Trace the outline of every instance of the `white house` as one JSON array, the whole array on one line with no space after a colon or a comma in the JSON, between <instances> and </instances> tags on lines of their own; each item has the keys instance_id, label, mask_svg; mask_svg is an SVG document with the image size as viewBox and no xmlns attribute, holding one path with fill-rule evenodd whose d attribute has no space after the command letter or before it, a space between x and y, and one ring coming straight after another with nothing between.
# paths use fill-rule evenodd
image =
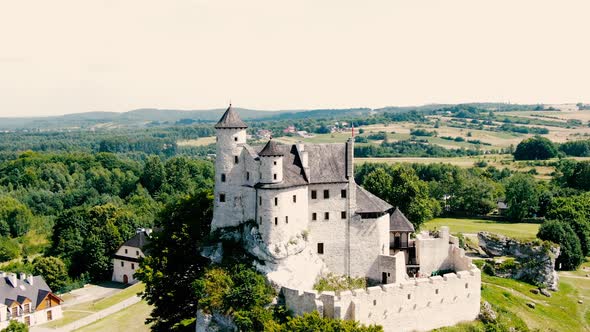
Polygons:
<instances>
[{"instance_id":1,"label":"white house","mask_svg":"<svg viewBox=\"0 0 590 332\"><path fill-rule=\"evenodd\" d=\"M149 238L151 233L151 229L145 229L138 229L135 235L124 243L118 250L115 255L113 261L113 273L112 280L118 282L126 284L135 284L138 280L134 278L134 274L139 265L139 262L141 258L145 257L144 250L144 246L149 242Z\"/></svg>"},{"instance_id":2,"label":"white house","mask_svg":"<svg viewBox=\"0 0 590 332\"><path fill-rule=\"evenodd\" d=\"M0 272L0 329L6 328L11 320L16 320L30 326L41 324L45 323L49 321L62 318L61 298L54 294L41 276L33 276L20 273L18 278L16 273L10 273Z\"/></svg>"}]
</instances>

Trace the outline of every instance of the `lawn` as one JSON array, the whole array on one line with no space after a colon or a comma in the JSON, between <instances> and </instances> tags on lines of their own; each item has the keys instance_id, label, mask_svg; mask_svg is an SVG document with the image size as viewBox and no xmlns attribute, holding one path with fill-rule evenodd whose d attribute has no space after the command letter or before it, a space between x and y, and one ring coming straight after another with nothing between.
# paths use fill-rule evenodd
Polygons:
<instances>
[{"instance_id":1,"label":"lawn","mask_svg":"<svg viewBox=\"0 0 590 332\"><path fill-rule=\"evenodd\" d=\"M184 140L179 140L177 143L178 146L203 146L216 143L216 137L212 136L210 137L200 137L196 139Z\"/></svg>"},{"instance_id":2,"label":"lawn","mask_svg":"<svg viewBox=\"0 0 590 332\"><path fill-rule=\"evenodd\" d=\"M56 320L50 322L42 325L45 328L51 328L56 329L62 327L92 314L92 312L84 311L72 311L68 309L63 309L63 318Z\"/></svg>"},{"instance_id":3,"label":"lawn","mask_svg":"<svg viewBox=\"0 0 590 332\"><path fill-rule=\"evenodd\" d=\"M126 299L131 297L144 290L145 290L145 285L142 283L137 283L137 284L130 286L119 292L115 294L97 301L93 301L87 302L72 306L65 310L72 310L89 311L96 312L107 308Z\"/></svg>"},{"instance_id":4,"label":"lawn","mask_svg":"<svg viewBox=\"0 0 590 332\"><path fill-rule=\"evenodd\" d=\"M76 331L82 332L103 331L131 331L135 332L146 331L150 331L149 326L144 324L152 309L144 300L139 302L111 315L99 320Z\"/></svg>"},{"instance_id":5,"label":"lawn","mask_svg":"<svg viewBox=\"0 0 590 332\"><path fill-rule=\"evenodd\" d=\"M486 231L499 234L518 239L525 240L531 240L535 238L540 225L531 223L511 223L497 222L488 220L474 219L439 218L438 218L437 218L425 223L421 229L428 230L438 229L442 226L449 226L452 234L463 233L477 233L481 231Z\"/></svg>"},{"instance_id":6,"label":"lawn","mask_svg":"<svg viewBox=\"0 0 590 332\"><path fill-rule=\"evenodd\" d=\"M590 297L590 278L571 277L572 272L560 272L560 282L559 291L553 292L550 299L539 294L534 294L529 291L535 287L526 283L510 279L505 279L482 274L482 299L492 304L496 311L500 310L508 312L507 315L514 321L522 320L531 329L536 329L540 331L590 331L590 305L588 301ZM473 322L469 323L463 323L456 326L437 330L443 332L455 332L472 331L476 328L481 328L481 322ZM527 306L527 302L534 302L536 306L533 310ZM582 304L578 303L579 299L583 300Z\"/></svg>"}]
</instances>

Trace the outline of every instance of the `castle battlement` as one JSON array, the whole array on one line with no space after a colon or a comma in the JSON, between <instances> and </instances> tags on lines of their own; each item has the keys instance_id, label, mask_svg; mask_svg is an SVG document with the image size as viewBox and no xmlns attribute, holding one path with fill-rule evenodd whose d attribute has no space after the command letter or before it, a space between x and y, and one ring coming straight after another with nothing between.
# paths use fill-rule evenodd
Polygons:
<instances>
[{"instance_id":1,"label":"castle battlement","mask_svg":"<svg viewBox=\"0 0 590 332\"><path fill-rule=\"evenodd\" d=\"M473 268L469 270L432 277L412 279L393 284L388 284L349 291L342 291L338 296L333 292L322 292L284 288L282 290L287 307L298 315L316 310L324 317L357 320L364 324L378 324L383 326L386 331L415 331L428 330L438 327L452 325L458 322L476 319L479 312L479 304L481 296L481 273L479 269Z\"/></svg>"}]
</instances>

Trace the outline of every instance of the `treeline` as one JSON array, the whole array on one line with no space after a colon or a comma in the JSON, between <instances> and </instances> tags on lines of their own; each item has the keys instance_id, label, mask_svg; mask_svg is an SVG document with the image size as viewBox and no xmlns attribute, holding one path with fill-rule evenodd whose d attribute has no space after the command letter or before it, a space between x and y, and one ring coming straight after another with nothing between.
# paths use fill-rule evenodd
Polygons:
<instances>
[{"instance_id":1,"label":"treeline","mask_svg":"<svg viewBox=\"0 0 590 332\"><path fill-rule=\"evenodd\" d=\"M112 255L121 244L135 234L137 228L152 227L155 219L164 205L195 191L213 187L214 168L212 162L179 156L163 160L157 156L148 157L146 161L138 161L110 153L38 153L29 151L0 162L0 261L6 261L14 258L31 256L40 253L64 263L70 281L110 280ZM13 269L30 269L31 267L16 265Z\"/></svg>"},{"instance_id":2,"label":"treeline","mask_svg":"<svg viewBox=\"0 0 590 332\"><path fill-rule=\"evenodd\" d=\"M467 149L463 148L455 149L448 149L441 146L430 144L426 141L410 140L402 140L400 141L390 142L384 141L379 145L356 145L354 148L356 157L402 157L406 156L417 157L449 157L472 156L483 154L485 152L475 149Z\"/></svg>"}]
</instances>

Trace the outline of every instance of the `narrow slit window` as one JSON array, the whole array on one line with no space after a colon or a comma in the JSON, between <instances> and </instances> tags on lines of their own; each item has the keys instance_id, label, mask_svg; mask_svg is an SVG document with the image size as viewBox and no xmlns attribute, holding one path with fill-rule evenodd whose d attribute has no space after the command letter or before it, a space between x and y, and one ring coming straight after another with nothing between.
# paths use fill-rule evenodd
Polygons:
<instances>
[{"instance_id":1,"label":"narrow slit window","mask_svg":"<svg viewBox=\"0 0 590 332\"><path fill-rule=\"evenodd\" d=\"M346 211L341 211L341 217L342 219L346 219Z\"/></svg>"},{"instance_id":2,"label":"narrow slit window","mask_svg":"<svg viewBox=\"0 0 590 332\"><path fill-rule=\"evenodd\" d=\"M262 199L263 198L259 197L259 206L263 205L262 204Z\"/></svg>"},{"instance_id":3,"label":"narrow slit window","mask_svg":"<svg viewBox=\"0 0 590 332\"><path fill-rule=\"evenodd\" d=\"M324 243L318 243L317 246L317 253L320 254L324 254Z\"/></svg>"},{"instance_id":4,"label":"narrow slit window","mask_svg":"<svg viewBox=\"0 0 590 332\"><path fill-rule=\"evenodd\" d=\"M330 196L329 191L330 190L324 190L323 194L324 198L325 199L329 199Z\"/></svg>"},{"instance_id":5,"label":"narrow slit window","mask_svg":"<svg viewBox=\"0 0 590 332\"><path fill-rule=\"evenodd\" d=\"M239 163L239 157L238 156L234 156L234 163L237 164Z\"/></svg>"},{"instance_id":6,"label":"narrow slit window","mask_svg":"<svg viewBox=\"0 0 590 332\"><path fill-rule=\"evenodd\" d=\"M275 217L274 219L275 225L278 225L278 217Z\"/></svg>"},{"instance_id":7,"label":"narrow slit window","mask_svg":"<svg viewBox=\"0 0 590 332\"><path fill-rule=\"evenodd\" d=\"M285 219L285 223L288 224L288 216L286 216Z\"/></svg>"},{"instance_id":8,"label":"narrow slit window","mask_svg":"<svg viewBox=\"0 0 590 332\"><path fill-rule=\"evenodd\" d=\"M317 220L317 213L312 213L312 219L313 221Z\"/></svg>"},{"instance_id":9,"label":"narrow slit window","mask_svg":"<svg viewBox=\"0 0 590 332\"><path fill-rule=\"evenodd\" d=\"M311 193L311 198L313 199L317 199L317 192L316 190L312 190Z\"/></svg>"},{"instance_id":10,"label":"narrow slit window","mask_svg":"<svg viewBox=\"0 0 590 332\"><path fill-rule=\"evenodd\" d=\"M277 175L275 172L273 175L273 179L276 180L277 180Z\"/></svg>"},{"instance_id":11,"label":"narrow slit window","mask_svg":"<svg viewBox=\"0 0 590 332\"><path fill-rule=\"evenodd\" d=\"M325 212L325 220L329 220L329 212Z\"/></svg>"},{"instance_id":12,"label":"narrow slit window","mask_svg":"<svg viewBox=\"0 0 590 332\"><path fill-rule=\"evenodd\" d=\"M344 189L342 190L341 191L341 198L346 198L347 196L347 191L348 190Z\"/></svg>"},{"instance_id":13,"label":"narrow slit window","mask_svg":"<svg viewBox=\"0 0 590 332\"><path fill-rule=\"evenodd\" d=\"M278 199L276 196L274 199L274 205L277 206L278 204Z\"/></svg>"},{"instance_id":14,"label":"narrow slit window","mask_svg":"<svg viewBox=\"0 0 590 332\"><path fill-rule=\"evenodd\" d=\"M297 199L296 201L296 195L294 195L292 196L293 202L294 203L296 203Z\"/></svg>"},{"instance_id":15,"label":"narrow slit window","mask_svg":"<svg viewBox=\"0 0 590 332\"><path fill-rule=\"evenodd\" d=\"M248 172L246 172L246 180L248 180L249 182L250 178L250 173Z\"/></svg>"},{"instance_id":16,"label":"narrow slit window","mask_svg":"<svg viewBox=\"0 0 590 332\"><path fill-rule=\"evenodd\" d=\"M221 174L221 182L226 182L226 174Z\"/></svg>"}]
</instances>

